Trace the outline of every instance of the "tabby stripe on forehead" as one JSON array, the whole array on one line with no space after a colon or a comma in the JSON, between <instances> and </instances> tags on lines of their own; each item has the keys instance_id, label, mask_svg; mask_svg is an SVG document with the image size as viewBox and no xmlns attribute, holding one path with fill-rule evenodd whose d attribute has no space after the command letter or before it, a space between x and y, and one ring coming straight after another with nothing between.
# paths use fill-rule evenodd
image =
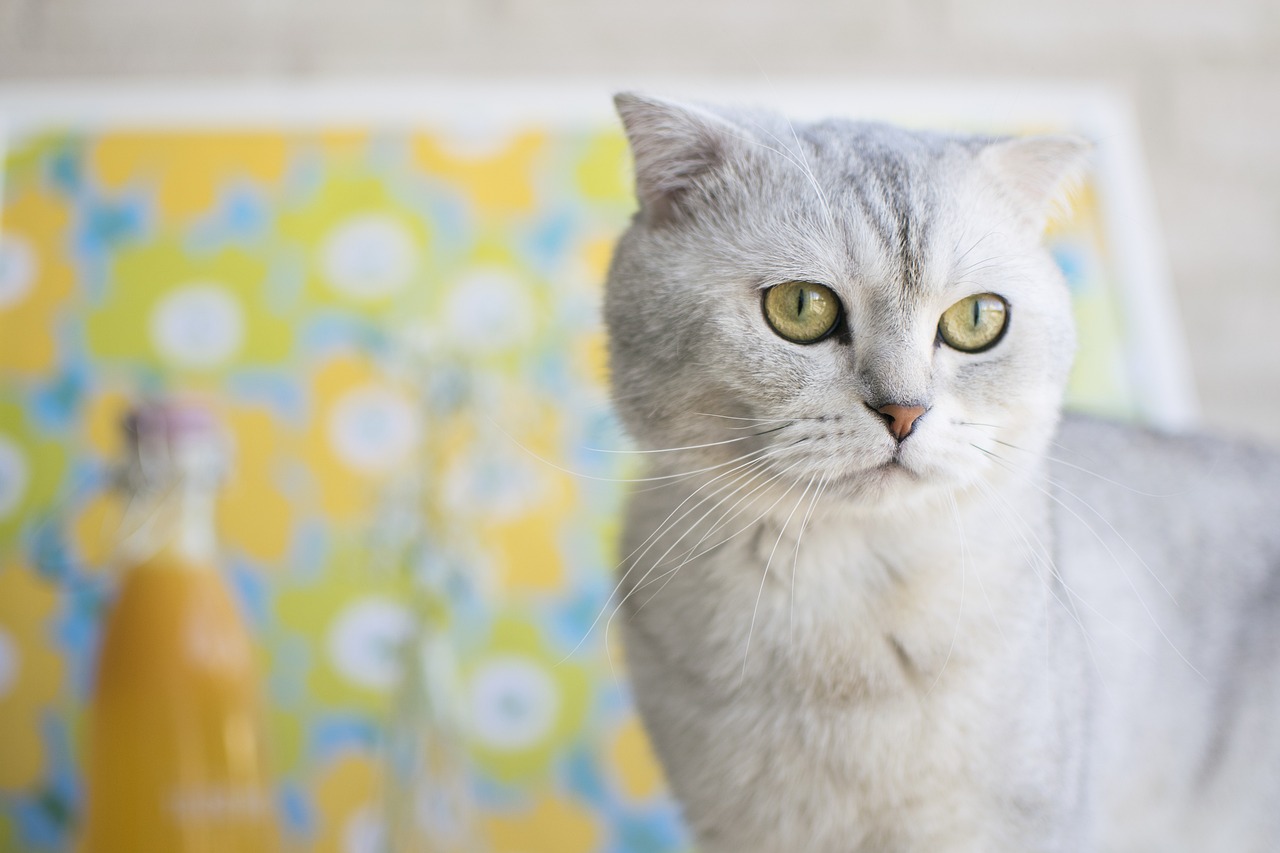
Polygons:
<instances>
[{"instance_id":1,"label":"tabby stripe on forehead","mask_svg":"<svg viewBox=\"0 0 1280 853\"><path fill-rule=\"evenodd\" d=\"M865 211L867 221L876 229L876 233L886 250L892 252L895 247L895 221L885 216L887 194L881 191L878 199L873 199L869 192L869 186L873 179L870 173L864 169L858 172L851 173L848 177L859 206Z\"/></svg>"},{"instance_id":2,"label":"tabby stripe on forehead","mask_svg":"<svg viewBox=\"0 0 1280 853\"><path fill-rule=\"evenodd\" d=\"M912 212L906 170L901 160L886 152L878 152L878 156L847 176L858 202L866 213L868 222L873 226L886 251L898 257L905 292L918 291L923 273L923 251L925 224L919 212Z\"/></svg>"},{"instance_id":3,"label":"tabby stripe on forehead","mask_svg":"<svg viewBox=\"0 0 1280 853\"><path fill-rule=\"evenodd\" d=\"M923 269L922 248L924 223L912 212L909 183L902 160L895 156L885 156L880 159L888 203L896 222L896 247L900 260L904 289L914 292L919 291Z\"/></svg>"}]
</instances>

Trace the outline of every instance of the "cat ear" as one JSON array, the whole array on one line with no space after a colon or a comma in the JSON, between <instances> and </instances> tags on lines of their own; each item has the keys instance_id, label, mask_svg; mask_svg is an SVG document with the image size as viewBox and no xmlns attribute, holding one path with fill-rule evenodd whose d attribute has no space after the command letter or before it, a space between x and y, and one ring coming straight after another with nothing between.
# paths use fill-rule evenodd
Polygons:
<instances>
[{"instance_id":1,"label":"cat ear","mask_svg":"<svg viewBox=\"0 0 1280 853\"><path fill-rule=\"evenodd\" d=\"M1006 191L1028 225L1037 234L1041 233L1051 216L1061 209L1069 207L1070 194L1085 174L1093 145L1083 138L1066 135L1052 135L1004 139L985 146L978 158L994 175L1000 186Z\"/></svg>"},{"instance_id":2,"label":"cat ear","mask_svg":"<svg viewBox=\"0 0 1280 853\"><path fill-rule=\"evenodd\" d=\"M716 168L723 160L735 128L726 121L706 111L627 92L615 95L614 102L627 134L634 160L636 192L644 216L655 225L667 220L679 211L681 199L697 182L699 178Z\"/></svg>"}]
</instances>

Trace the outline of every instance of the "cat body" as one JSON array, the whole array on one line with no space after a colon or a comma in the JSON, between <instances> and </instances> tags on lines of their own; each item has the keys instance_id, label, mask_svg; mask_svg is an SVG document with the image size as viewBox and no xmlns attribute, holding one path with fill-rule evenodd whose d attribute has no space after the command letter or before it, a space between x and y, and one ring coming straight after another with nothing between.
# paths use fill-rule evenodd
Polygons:
<instances>
[{"instance_id":1,"label":"cat body","mask_svg":"<svg viewBox=\"0 0 1280 853\"><path fill-rule=\"evenodd\" d=\"M1066 289L1038 237L1058 185L1083 152L1071 139L995 140L914 133L848 121L794 127L770 115L718 112L623 95L618 102L634 150L641 211L616 250L606 301L616 408L652 465L628 505L618 609L637 705L703 852L1271 850L1280 845L1280 729L1280 631L1280 466L1274 457L1207 439L1172 439L1058 413L1075 343ZM789 341L771 314L774 289L816 282L816 305L839 304L838 319L816 340ZM943 343L939 317L978 294L996 294L1007 321L993 339L963 352Z\"/></svg>"}]
</instances>

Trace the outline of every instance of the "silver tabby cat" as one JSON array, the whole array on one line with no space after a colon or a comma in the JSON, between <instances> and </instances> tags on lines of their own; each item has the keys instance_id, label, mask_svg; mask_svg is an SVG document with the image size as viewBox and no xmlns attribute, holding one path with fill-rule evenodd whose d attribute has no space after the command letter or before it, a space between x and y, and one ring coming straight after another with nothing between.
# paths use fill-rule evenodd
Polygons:
<instances>
[{"instance_id":1,"label":"silver tabby cat","mask_svg":"<svg viewBox=\"0 0 1280 853\"><path fill-rule=\"evenodd\" d=\"M615 406L650 466L628 503L619 617L639 708L702 853L991 853L995 851L1280 851L1280 463L1275 456L1212 438L1168 436L1059 413L1075 344L1067 287L1039 240L1048 215L1088 152L1073 138L994 139L924 133L843 120L793 126L773 115L683 106L627 94L616 99L633 151L640 211L616 248L605 299Z\"/></svg>"}]
</instances>

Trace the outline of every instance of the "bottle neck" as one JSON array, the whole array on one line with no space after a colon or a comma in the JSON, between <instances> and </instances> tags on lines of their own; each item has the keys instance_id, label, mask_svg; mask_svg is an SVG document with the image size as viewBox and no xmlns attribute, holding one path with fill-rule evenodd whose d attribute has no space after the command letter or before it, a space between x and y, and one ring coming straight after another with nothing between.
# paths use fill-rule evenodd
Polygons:
<instances>
[{"instance_id":1,"label":"bottle neck","mask_svg":"<svg viewBox=\"0 0 1280 853\"><path fill-rule=\"evenodd\" d=\"M126 520L125 535L121 544L121 561L129 567L162 559L179 567L206 567L214 565L217 548L216 521L216 487L205 478L176 475L163 482L132 492L130 499L132 521Z\"/></svg>"},{"instance_id":2,"label":"bottle neck","mask_svg":"<svg viewBox=\"0 0 1280 853\"><path fill-rule=\"evenodd\" d=\"M215 510L217 491L225 470L226 448L210 415L195 405L161 401L143 405L131 411L124 424L127 447L119 484L129 501L118 556L127 568L160 560L183 566L211 566L216 555Z\"/></svg>"}]
</instances>

